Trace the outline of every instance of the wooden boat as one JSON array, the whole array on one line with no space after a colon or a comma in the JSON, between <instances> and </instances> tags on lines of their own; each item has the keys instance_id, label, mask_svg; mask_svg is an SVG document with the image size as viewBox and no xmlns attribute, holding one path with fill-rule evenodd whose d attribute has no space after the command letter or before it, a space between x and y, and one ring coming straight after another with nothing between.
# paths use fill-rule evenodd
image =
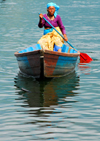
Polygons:
<instances>
[{"instance_id":1,"label":"wooden boat","mask_svg":"<svg viewBox=\"0 0 100 141\"><path fill-rule=\"evenodd\" d=\"M61 77L70 73L73 71L74 71L77 60L77 59L80 54L78 51L76 51L72 48L65 45L62 48L62 52L51 51L47 50L42 50L39 44L37 44L33 47L30 47L21 51L17 52L16 51L14 55L16 56L18 63L19 68L21 73L31 76L36 77L34 78L47 77Z\"/></svg>"}]
</instances>

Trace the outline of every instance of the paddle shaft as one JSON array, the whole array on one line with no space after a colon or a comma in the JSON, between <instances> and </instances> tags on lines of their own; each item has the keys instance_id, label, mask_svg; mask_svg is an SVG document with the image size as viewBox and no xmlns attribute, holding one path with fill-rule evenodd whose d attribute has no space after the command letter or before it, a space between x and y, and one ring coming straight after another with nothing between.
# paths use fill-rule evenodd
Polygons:
<instances>
[{"instance_id":1,"label":"paddle shaft","mask_svg":"<svg viewBox=\"0 0 100 141\"><path fill-rule=\"evenodd\" d=\"M65 39L63 35L60 33L59 32L48 20L44 17L43 18L55 31L64 39ZM66 41L70 46L76 50L77 50L74 46L73 47L69 41ZM39 15L40 15L40 14L39 13Z\"/></svg>"}]
</instances>

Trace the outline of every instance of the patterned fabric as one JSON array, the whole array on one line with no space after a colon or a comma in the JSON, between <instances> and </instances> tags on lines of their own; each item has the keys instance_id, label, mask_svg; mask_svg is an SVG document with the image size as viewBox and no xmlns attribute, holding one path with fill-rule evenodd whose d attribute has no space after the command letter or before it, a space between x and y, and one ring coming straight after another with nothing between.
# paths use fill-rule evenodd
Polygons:
<instances>
[{"instance_id":1,"label":"patterned fabric","mask_svg":"<svg viewBox=\"0 0 100 141\"><path fill-rule=\"evenodd\" d=\"M53 31L48 33L45 35L43 35L37 43L40 44L42 49L50 50L53 51L54 45L61 47L62 47L62 46L64 42L63 38L53 29ZM55 28L59 31L57 32L60 32L62 35L60 28L58 27Z\"/></svg>"}]
</instances>

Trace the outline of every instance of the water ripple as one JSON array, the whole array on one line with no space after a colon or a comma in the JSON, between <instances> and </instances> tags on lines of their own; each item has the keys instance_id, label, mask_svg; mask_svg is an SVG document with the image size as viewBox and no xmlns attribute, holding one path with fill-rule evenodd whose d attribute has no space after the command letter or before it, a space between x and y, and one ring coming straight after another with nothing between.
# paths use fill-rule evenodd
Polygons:
<instances>
[{"instance_id":1,"label":"water ripple","mask_svg":"<svg viewBox=\"0 0 100 141\"><path fill-rule=\"evenodd\" d=\"M20 75L18 65L15 57L14 52L18 51L35 44L43 34L43 29L39 29L37 25L38 23L38 12L45 13L47 1L45 0L43 2L38 0L33 2L33 0L27 1L26 0L22 1L17 0L17 2L11 1L0 1L0 140L5 141L11 141L16 140L20 141L35 140L40 141L44 140L63 141L71 141L89 140L93 141L95 140L100 141L100 73L100 52L99 48L100 42L100 34L98 29L100 29L100 20L99 16L100 10L100 0L95 1L91 0L85 1L57 1L57 3L60 7L59 13L65 26L68 38L72 45L74 46L81 52L87 53L94 60L90 63L86 64L80 64L78 59L75 71L69 75L63 78L50 79L42 80L38 80L31 78L27 78Z\"/></svg>"}]
</instances>

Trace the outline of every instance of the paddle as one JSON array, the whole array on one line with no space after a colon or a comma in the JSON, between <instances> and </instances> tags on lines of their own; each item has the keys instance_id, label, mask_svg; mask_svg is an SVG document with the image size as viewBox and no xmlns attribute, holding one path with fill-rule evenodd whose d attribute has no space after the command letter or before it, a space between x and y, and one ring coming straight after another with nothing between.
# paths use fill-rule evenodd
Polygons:
<instances>
[{"instance_id":1,"label":"paddle","mask_svg":"<svg viewBox=\"0 0 100 141\"><path fill-rule=\"evenodd\" d=\"M93 61L91 57L90 57L85 53L80 53L80 62L83 63L81 62L88 63L90 62ZM59 34L58 30L56 30L56 29L44 16L43 19L55 30L64 40L64 36L60 33ZM73 47L69 41L66 41L71 47L78 51L74 46ZM40 15L40 14L39 13L39 15Z\"/></svg>"}]
</instances>

